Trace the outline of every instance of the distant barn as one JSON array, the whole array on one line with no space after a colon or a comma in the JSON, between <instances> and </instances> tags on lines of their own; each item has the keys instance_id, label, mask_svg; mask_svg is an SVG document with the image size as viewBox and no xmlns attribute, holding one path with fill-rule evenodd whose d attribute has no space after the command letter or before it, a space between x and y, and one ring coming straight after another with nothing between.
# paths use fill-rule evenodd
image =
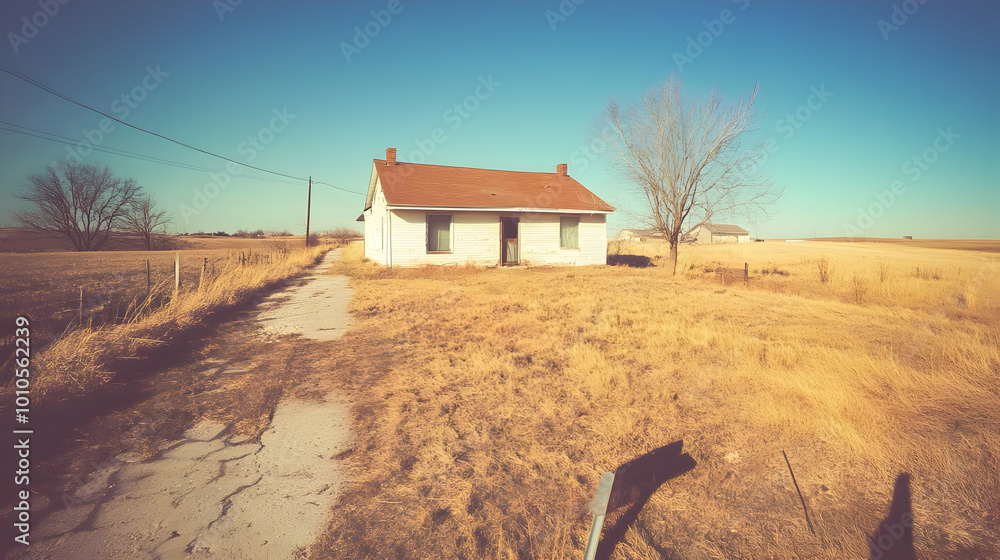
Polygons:
<instances>
[{"instance_id":1,"label":"distant barn","mask_svg":"<svg viewBox=\"0 0 1000 560\"><path fill-rule=\"evenodd\" d=\"M716 224L706 223L695 227L684 236L685 241L695 242L703 244L718 243L749 243L750 239L749 232L739 226L723 224Z\"/></svg>"},{"instance_id":2,"label":"distant barn","mask_svg":"<svg viewBox=\"0 0 1000 560\"><path fill-rule=\"evenodd\" d=\"M651 240L666 240L665 236L656 229L623 229L618 232L614 239L622 241L628 241L643 242Z\"/></svg>"}]
</instances>

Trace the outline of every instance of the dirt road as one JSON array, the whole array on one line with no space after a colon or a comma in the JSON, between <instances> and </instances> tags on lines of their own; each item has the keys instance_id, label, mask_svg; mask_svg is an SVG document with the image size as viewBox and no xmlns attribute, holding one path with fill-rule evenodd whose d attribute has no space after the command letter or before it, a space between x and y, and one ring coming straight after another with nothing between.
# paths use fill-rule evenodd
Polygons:
<instances>
[{"instance_id":1,"label":"dirt road","mask_svg":"<svg viewBox=\"0 0 1000 560\"><path fill-rule=\"evenodd\" d=\"M75 494L89 497L83 503L56 511L31 531L32 545L14 552L11 558L96 559L177 558L210 559L265 558L272 560L292 558L322 530L344 480L343 469L333 457L350 446L349 404L342 396L332 393L313 399L286 398L280 401L269 425L257 443L231 433L229 426L204 420L187 430L182 438L163 443L154 457L141 461L124 456L95 473ZM317 340L333 340L343 335L351 324L347 309L351 294L346 278L325 274L340 252L333 250L302 284L270 297L257 319L268 337L295 334ZM221 375L225 367L208 360L202 364L206 376Z\"/></svg>"}]
</instances>

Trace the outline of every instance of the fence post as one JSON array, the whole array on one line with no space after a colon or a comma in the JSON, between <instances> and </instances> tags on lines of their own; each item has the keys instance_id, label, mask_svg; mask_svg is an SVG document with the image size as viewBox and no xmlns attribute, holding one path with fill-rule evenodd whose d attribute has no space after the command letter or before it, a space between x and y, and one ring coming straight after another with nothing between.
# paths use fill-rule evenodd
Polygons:
<instances>
[{"instance_id":1,"label":"fence post","mask_svg":"<svg viewBox=\"0 0 1000 560\"><path fill-rule=\"evenodd\" d=\"M199 291L201 290L203 285L207 267L207 257L205 257L201 271L201 273L199 283Z\"/></svg>"},{"instance_id":2,"label":"fence post","mask_svg":"<svg viewBox=\"0 0 1000 560\"><path fill-rule=\"evenodd\" d=\"M744 282L747 282L748 280L748 262L745 262L744 275Z\"/></svg>"},{"instance_id":3,"label":"fence post","mask_svg":"<svg viewBox=\"0 0 1000 560\"><path fill-rule=\"evenodd\" d=\"M175 264L174 268L175 276L175 287L174 294L175 300L179 296L180 280L180 271L179 254L178 250L175 255Z\"/></svg>"},{"instance_id":4,"label":"fence post","mask_svg":"<svg viewBox=\"0 0 1000 560\"><path fill-rule=\"evenodd\" d=\"M82 327L83 325L83 320L84 298L84 290L82 285L79 290L79 301L78 314L79 326Z\"/></svg>"},{"instance_id":5,"label":"fence post","mask_svg":"<svg viewBox=\"0 0 1000 560\"><path fill-rule=\"evenodd\" d=\"M146 259L146 265L147 287L147 299L150 297L151 287L150 262L149 259Z\"/></svg>"}]
</instances>

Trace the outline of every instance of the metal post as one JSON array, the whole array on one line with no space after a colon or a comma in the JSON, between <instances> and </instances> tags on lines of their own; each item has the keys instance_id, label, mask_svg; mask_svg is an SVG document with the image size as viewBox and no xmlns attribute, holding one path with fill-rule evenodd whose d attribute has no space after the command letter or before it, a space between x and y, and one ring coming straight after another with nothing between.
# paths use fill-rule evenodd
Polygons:
<instances>
[{"instance_id":1,"label":"metal post","mask_svg":"<svg viewBox=\"0 0 1000 560\"><path fill-rule=\"evenodd\" d=\"M614 482L615 473L605 472L602 476L596 493L594 498L589 505L590 509L594 516L585 554L585 560L594 560L599 542L611 490Z\"/></svg>"}]
</instances>

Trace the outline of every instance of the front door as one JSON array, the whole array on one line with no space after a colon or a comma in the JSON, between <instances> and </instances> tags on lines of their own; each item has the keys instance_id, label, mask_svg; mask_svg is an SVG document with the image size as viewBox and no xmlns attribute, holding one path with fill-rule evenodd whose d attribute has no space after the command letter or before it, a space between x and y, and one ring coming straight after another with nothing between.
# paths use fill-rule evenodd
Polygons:
<instances>
[{"instance_id":1,"label":"front door","mask_svg":"<svg viewBox=\"0 0 1000 560\"><path fill-rule=\"evenodd\" d=\"M519 222L518 218L501 218L501 225L500 229L501 233L500 240L501 265L515 265L519 263L519 242L518 238Z\"/></svg>"}]
</instances>

